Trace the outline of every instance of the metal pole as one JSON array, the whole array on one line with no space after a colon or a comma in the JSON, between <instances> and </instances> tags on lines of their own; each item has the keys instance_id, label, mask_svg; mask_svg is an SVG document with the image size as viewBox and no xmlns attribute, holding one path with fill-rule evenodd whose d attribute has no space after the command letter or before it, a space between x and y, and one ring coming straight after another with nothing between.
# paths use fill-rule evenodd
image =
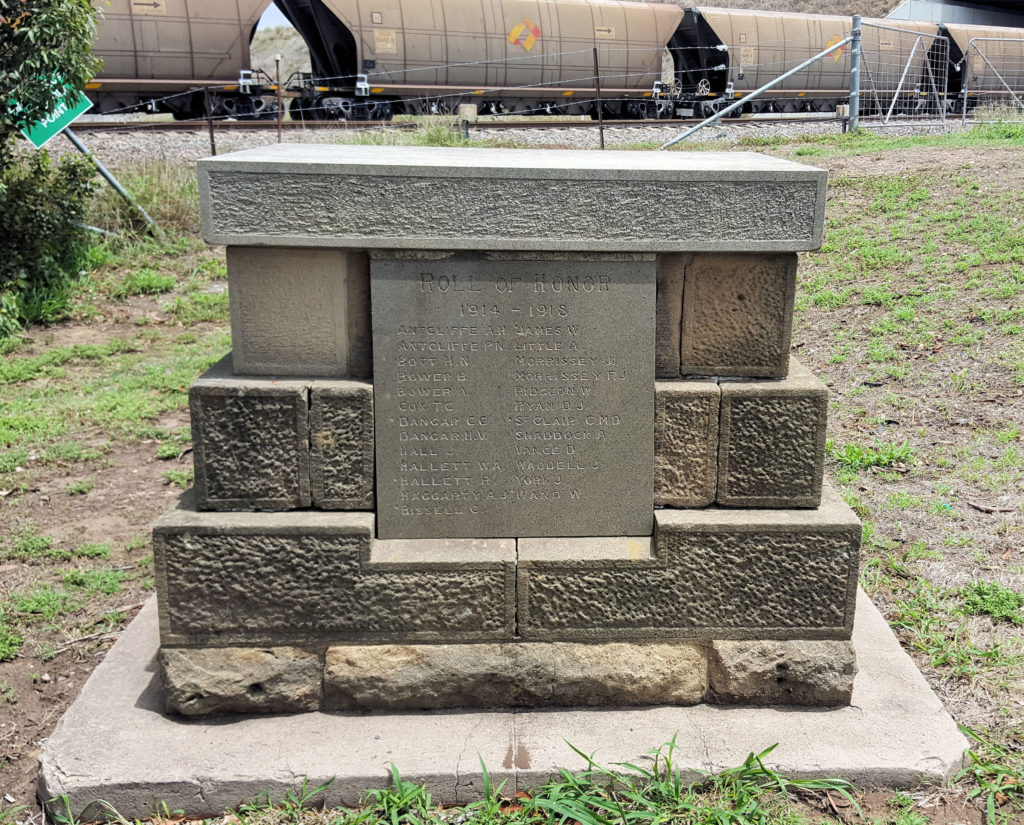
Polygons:
<instances>
[{"instance_id":1,"label":"metal pole","mask_svg":"<svg viewBox=\"0 0 1024 825\"><path fill-rule=\"evenodd\" d=\"M207 86L204 90L204 107L208 125L211 154L215 156L217 155L212 114L211 97Z\"/></svg>"},{"instance_id":2,"label":"metal pole","mask_svg":"<svg viewBox=\"0 0 1024 825\"><path fill-rule=\"evenodd\" d=\"M922 36L918 35L905 66L891 104L883 122L888 124L904 84L917 50L922 40Z\"/></svg>"},{"instance_id":3,"label":"metal pole","mask_svg":"<svg viewBox=\"0 0 1024 825\"><path fill-rule=\"evenodd\" d=\"M282 102L282 95L280 73L281 54L275 54L275 69L276 75L275 84L277 104L277 123L278 143L282 143L282 121L283 117Z\"/></svg>"},{"instance_id":4,"label":"metal pole","mask_svg":"<svg viewBox=\"0 0 1024 825\"><path fill-rule=\"evenodd\" d=\"M603 104L601 94L600 72L598 58L598 49L594 46L593 51L597 106L600 141L600 149L605 150L605 140L603 120Z\"/></svg>"},{"instance_id":5,"label":"metal pole","mask_svg":"<svg viewBox=\"0 0 1024 825\"><path fill-rule=\"evenodd\" d=\"M659 149L666 149L680 142L690 135L718 120L777 85L786 79L848 44L852 41L852 37L847 37L793 68L711 116L663 145Z\"/></svg>"},{"instance_id":6,"label":"metal pole","mask_svg":"<svg viewBox=\"0 0 1024 825\"><path fill-rule=\"evenodd\" d=\"M122 198L138 211L145 220L148 226L155 232L159 233L159 229L152 218L132 197L121 185L113 175L86 147L69 127L64 127L63 132L77 149L88 159L93 163L99 172Z\"/></svg>"},{"instance_id":7,"label":"metal pole","mask_svg":"<svg viewBox=\"0 0 1024 825\"><path fill-rule=\"evenodd\" d=\"M861 83L860 78L861 46L861 17L859 14L852 16L851 48L850 79L849 120L849 131L856 132L859 128L860 92Z\"/></svg>"}]
</instances>

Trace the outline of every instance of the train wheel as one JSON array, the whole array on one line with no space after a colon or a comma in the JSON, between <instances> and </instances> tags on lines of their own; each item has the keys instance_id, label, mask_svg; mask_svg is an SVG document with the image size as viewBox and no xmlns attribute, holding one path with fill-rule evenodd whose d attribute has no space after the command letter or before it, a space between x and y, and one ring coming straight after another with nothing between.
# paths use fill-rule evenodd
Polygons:
<instances>
[{"instance_id":1,"label":"train wheel","mask_svg":"<svg viewBox=\"0 0 1024 825\"><path fill-rule=\"evenodd\" d=\"M628 100L626 104L626 114L629 119L646 119L648 115L647 105L645 101Z\"/></svg>"},{"instance_id":2,"label":"train wheel","mask_svg":"<svg viewBox=\"0 0 1024 825\"><path fill-rule=\"evenodd\" d=\"M706 101L701 101L698 105L699 117L705 118L710 117L717 113L722 108L720 100L708 100Z\"/></svg>"},{"instance_id":3,"label":"train wheel","mask_svg":"<svg viewBox=\"0 0 1024 825\"><path fill-rule=\"evenodd\" d=\"M293 98L288 107L288 111L292 120L295 121L302 121L306 120L306 114L303 102L298 98Z\"/></svg>"}]
</instances>

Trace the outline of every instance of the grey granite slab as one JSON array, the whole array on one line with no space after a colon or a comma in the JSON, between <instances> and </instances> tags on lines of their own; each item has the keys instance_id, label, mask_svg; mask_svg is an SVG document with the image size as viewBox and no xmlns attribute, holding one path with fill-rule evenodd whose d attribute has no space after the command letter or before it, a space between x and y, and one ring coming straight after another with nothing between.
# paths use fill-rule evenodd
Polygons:
<instances>
[{"instance_id":1,"label":"grey granite slab","mask_svg":"<svg viewBox=\"0 0 1024 825\"><path fill-rule=\"evenodd\" d=\"M497 260L465 255L434 259L413 255L371 260L374 345L377 530L380 538L648 535L652 527L654 415L655 261L585 258Z\"/></svg>"}]
</instances>

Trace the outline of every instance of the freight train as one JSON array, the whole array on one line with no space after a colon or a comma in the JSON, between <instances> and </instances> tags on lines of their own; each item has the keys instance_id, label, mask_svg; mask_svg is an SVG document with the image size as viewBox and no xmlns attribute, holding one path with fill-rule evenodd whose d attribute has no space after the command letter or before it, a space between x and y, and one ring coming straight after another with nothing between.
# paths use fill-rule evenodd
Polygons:
<instances>
[{"instance_id":1,"label":"freight train","mask_svg":"<svg viewBox=\"0 0 1024 825\"><path fill-rule=\"evenodd\" d=\"M310 50L312 73L288 80L286 93L294 119L387 120L399 113L451 113L461 104L475 103L481 113L587 114L621 118L660 118L713 112L844 38L850 30L850 18L607 0L273 0L302 36ZM143 107L184 119L205 116L258 118L275 116L275 87L266 73L250 65L249 43L269 0L94 0L103 13L94 50L104 60L102 72L86 90L101 113ZM927 97L944 99L930 103L951 110L972 104L979 90L1018 96L1024 92L1024 29L866 19L862 30L865 61L899 74L900 112L919 108ZM746 106L748 111L825 111L848 99L849 49L842 48ZM871 112L871 95L864 95L861 106Z\"/></svg>"}]
</instances>

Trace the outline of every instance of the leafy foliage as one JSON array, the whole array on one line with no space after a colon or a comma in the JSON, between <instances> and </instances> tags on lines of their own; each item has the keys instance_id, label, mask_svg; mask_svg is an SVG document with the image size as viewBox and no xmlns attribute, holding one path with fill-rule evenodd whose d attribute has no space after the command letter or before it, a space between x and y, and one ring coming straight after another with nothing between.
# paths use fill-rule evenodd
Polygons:
<instances>
[{"instance_id":1,"label":"leafy foliage","mask_svg":"<svg viewBox=\"0 0 1024 825\"><path fill-rule=\"evenodd\" d=\"M71 282L77 276L86 243L83 224L87 202L93 189L91 165L82 160L68 160L55 166L44 150L19 160L13 151L13 139L22 123L42 120L56 108L65 94L76 96L93 75L99 63L91 54L97 14L88 0L8 0L0 11L0 338L12 334L25 324L60 319L71 299Z\"/></svg>"},{"instance_id":2,"label":"leafy foliage","mask_svg":"<svg viewBox=\"0 0 1024 825\"><path fill-rule=\"evenodd\" d=\"M60 77L75 96L92 77L99 63L91 54L97 15L88 0L9 0L0 13L0 170L7 165L9 140L22 121L32 122L45 118L60 102L60 91L54 84L55 77Z\"/></svg>"},{"instance_id":3,"label":"leafy foliage","mask_svg":"<svg viewBox=\"0 0 1024 825\"><path fill-rule=\"evenodd\" d=\"M0 171L0 337L13 332L20 326L41 321L54 321L61 317L71 300L71 287L84 263L88 240L84 223L89 199L94 188L94 170L85 159L68 158L57 164L52 163L46 152L36 152Z\"/></svg>"}]
</instances>

